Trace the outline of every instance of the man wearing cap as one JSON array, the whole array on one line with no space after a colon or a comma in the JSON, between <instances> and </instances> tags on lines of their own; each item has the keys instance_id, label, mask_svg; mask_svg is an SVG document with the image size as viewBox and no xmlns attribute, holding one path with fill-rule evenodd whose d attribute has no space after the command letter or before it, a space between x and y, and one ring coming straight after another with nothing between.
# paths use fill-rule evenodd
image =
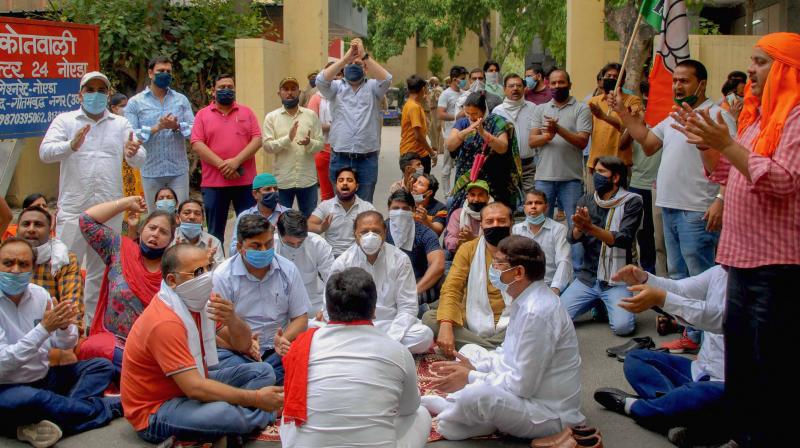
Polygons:
<instances>
[{"instance_id":1,"label":"man wearing cap","mask_svg":"<svg viewBox=\"0 0 800 448\"><path fill-rule=\"evenodd\" d=\"M146 152L134 135L134 129L126 118L111 113L107 110L108 96L110 85L108 78L100 72L89 72L81 78L79 98L82 106L77 110L59 114L52 122L39 148L40 159L45 163L60 163L58 208L56 235L76 256L80 264L86 256L86 280L84 293L85 311L84 319L88 327L93 318L105 265L96 252L90 249L78 226L78 216L93 205L122 198L122 176L121 172L123 157L131 166L140 167L145 163ZM119 232L122 220L121 215L110 220L105 224Z\"/></svg>"},{"instance_id":2,"label":"man wearing cap","mask_svg":"<svg viewBox=\"0 0 800 448\"><path fill-rule=\"evenodd\" d=\"M295 78L287 77L280 81L278 94L282 102L281 107L267 114L264 120L262 142L264 150L268 153L275 154L275 173L280 191L279 200L284 207L291 208L296 198L299 210L308 218L317 204L317 175L314 154L323 149L324 145L321 123L318 117L312 110L299 106L299 83Z\"/></svg>"},{"instance_id":3,"label":"man wearing cap","mask_svg":"<svg viewBox=\"0 0 800 448\"><path fill-rule=\"evenodd\" d=\"M252 195L256 203L256 205L246 210L237 216L234 226L229 254L234 254L237 250L237 238L239 223L243 216L259 214L268 219L274 227L281 213L290 209L283 206L278 202L279 192L277 181L274 175L270 173L262 173L255 176L252 186Z\"/></svg>"},{"instance_id":4,"label":"man wearing cap","mask_svg":"<svg viewBox=\"0 0 800 448\"><path fill-rule=\"evenodd\" d=\"M249 188L256 174L255 154L261 148L261 131L257 118L250 108L235 101L235 83L234 76L230 74L217 75L214 88L214 101L208 106L198 112L193 126L191 140L192 148L201 160L202 174L201 189L210 233L220 241L224 241L229 208L232 204L237 215L253 205L254 201Z\"/></svg>"},{"instance_id":5,"label":"man wearing cap","mask_svg":"<svg viewBox=\"0 0 800 448\"><path fill-rule=\"evenodd\" d=\"M488 183L484 180L478 180L467 185L467 197L465 202L462 207L455 209L451 215L447 224L444 242L445 248L449 251L454 254L459 247L464 243L474 239L480 235L480 212L489 202L493 202L489 192L489 188Z\"/></svg>"},{"instance_id":6,"label":"man wearing cap","mask_svg":"<svg viewBox=\"0 0 800 448\"><path fill-rule=\"evenodd\" d=\"M125 115L135 130L137 136L147 149L147 160L141 170L142 183L148 210L154 210L155 196L160 189L166 187L172 188L177 196L177 204L189 198L189 165L184 141L190 138L194 121L194 117L191 105L187 97L170 88L173 78L173 63L167 56L157 56L148 63L148 72L151 82L144 90L131 98L125 109Z\"/></svg>"},{"instance_id":7,"label":"man wearing cap","mask_svg":"<svg viewBox=\"0 0 800 448\"><path fill-rule=\"evenodd\" d=\"M304 89L300 94L299 98L301 107L307 107L310 99L314 95L319 91L316 87L316 78L319 72L315 70L311 72L307 75L307 79L309 84L308 88Z\"/></svg>"},{"instance_id":8,"label":"man wearing cap","mask_svg":"<svg viewBox=\"0 0 800 448\"><path fill-rule=\"evenodd\" d=\"M380 129L382 121L380 105L391 84L392 76L367 53L360 39L356 38L351 43L350 48L344 57L317 75L316 85L322 95L330 101L330 110L333 117L329 137L331 148L330 174L332 183L337 182L334 176L342 167L352 167L358 171L360 180L357 196L365 201L372 202L378 175L378 152L380 148ZM336 75L344 69L344 80L335 80ZM366 80L367 70L373 79Z\"/></svg>"}]
</instances>

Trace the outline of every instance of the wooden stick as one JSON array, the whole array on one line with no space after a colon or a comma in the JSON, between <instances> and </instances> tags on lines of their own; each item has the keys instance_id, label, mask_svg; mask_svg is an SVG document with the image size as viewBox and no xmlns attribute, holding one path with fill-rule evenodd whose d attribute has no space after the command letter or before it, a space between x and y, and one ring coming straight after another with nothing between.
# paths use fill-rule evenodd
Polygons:
<instances>
[{"instance_id":1,"label":"wooden stick","mask_svg":"<svg viewBox=\"0 0 800 448\"><path fill-rule=\"evenodd\" d=\"M621 69L614 89L615 93L620 87L621 81L623 77L629 57L630 51L633 43L637 36L641 21L643 16L640 9L633 31L631 38L630 38L621 67Z\"/></svg>"}]
</instances>

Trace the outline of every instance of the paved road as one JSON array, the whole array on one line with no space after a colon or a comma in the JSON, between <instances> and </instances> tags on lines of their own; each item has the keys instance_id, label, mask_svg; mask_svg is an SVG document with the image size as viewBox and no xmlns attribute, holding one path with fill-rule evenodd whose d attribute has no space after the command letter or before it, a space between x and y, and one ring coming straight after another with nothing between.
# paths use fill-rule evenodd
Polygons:
<instances>
[{"instance_id":1,"label":"paved road","mask_svg":"<svg viewBox=\"0 0 800 448\"><path fill-rule=\"evenodd\" d=\"M582 361L582 387L583 411L590 425L600 427L606 448L665 448L674 446L662 436L639 427L629 419L604 410L592 400L592 393L597 387L613 386L632 392L623 377L622 364L605 354L605 348L623 343L628 340L613 335L607 325L587 321L576 323ZM61 448L128 448L150 446L138 438L125 420L117 420L107 427L64 439L57 446ZM374 204L379 211L385 213L389 185L400 177L398 163L399 127L384 127L380 163L379 183L382 187L376 188ZM463 447L524 447L529 445L518 440L488 441L436 442L428 445L436 448ZM648 335L659 341L664 340L655 333L655 318L653 314L647 314L638 318L639 329L636 336ZM0 447L23 447L27 446L12 440L0 437ZM277 446L277 443L255 443L250 446ZM434 167L434 172L438 177L439 169Z\"/></svg>"}]
</instances>

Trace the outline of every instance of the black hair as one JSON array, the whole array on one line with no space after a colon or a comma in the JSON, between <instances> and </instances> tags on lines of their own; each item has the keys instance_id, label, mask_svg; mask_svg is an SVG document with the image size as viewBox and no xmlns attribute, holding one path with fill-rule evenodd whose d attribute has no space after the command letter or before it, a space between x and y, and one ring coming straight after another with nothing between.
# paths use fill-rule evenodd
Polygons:
<instances>
[{"instance_id":1,"label":"black hair","mask_svg":"<svg viewBox=\"0 0 800 448\"><path fill-rule=\"evenodd\" d=\"M190 198L181 202L177 209L177 212L180 213L186 204L193 203L199 205L204 214L204 205L202 201L195 199Z\"/></svg>"},{"instance_id":2,"label":"black hair","mask_svg":"<svg viewBox=\"0 0 800 448\"><path fill-rule=\"evenodd\" d=\"M403 188L401 188L391 193L387 201L387 207L390 207L393 202L397 201L406 203L409 206L413 208L415 206L415 202L413 196L410 192Z\"/></svg>"},{"instance_id":3,"label":"black hair","mask_svg":"<svg viewBox=\"0 0 800 448\"><path fill-rule=\"evenodd\" d=\"M18 224L21 223L23 215L28 212L38 212L43 214L46 218L48 226L52 226L52 216L48 210L43 207L39 206L30 206L23 209L20 213L17 220Z\"/></svg>"},{"instance_id":4,"label":"black hair","mask_svg":"<svg viewBox=\"0 0 800 448\"><path fill-rule=\"evenodd\" d=\"M462 75L467 73L467 71L465 67L457 65L455 65L450 69L450 73L449 75L451 79L451 83L452 82L456 81L458 77Z\"/></svg>"},{"instance_id":5,"label":"black hair","mask_svg":"<svg viewBox=\"0 0 800 448\"><path fill-rule=\"evenodd\" d=\"M469 75L473 74L474 73L482 73L485 77L485 73L484 70L479 67L475 67L477 68L473 68L469 73Z\"/></svg>"},{"instance_id":6,"label":"black hair","mask_svg":"<svg viewBox=\"0 0 800 448\"><path fill-rule=\"evenodd\" d=\"M401 172L405 173L405 168L411 164L413 160L417 160L421 161L421 158L417 152L413 151L408 151L400 156L399 160L399 164Z\"/></svg>"},{"instance_id":7,"label":"black hair","mask_svg":"<svg viewBox=\"0 0 800 448\"><path fill-rule=\"evenodd\" d=\"M427 189L432 192L431 197L435 196L439 188L439 182L437 178L431 173L424 173L418 177L424 178L428 180L429 184Z\"/></svg>"},{"instance_id":8,"label":"black hair","mask_svg":"<svg viewBox=\"0 0 800 448\"><path fill-rule=\"evenodd\" d=\"M33 193L25 197L22 203L22 208L24 209L30 207L33 203L39 199L45 199L45 203L46 202L46 198L43 194L36 192L38 193Z\"/></svg>"},{"instance_id":9,"label":"black hair","mask_svg":"<svg viewBox=\"0 0 800 448\"><path fill-rule=\"evenodd\" d=\"M509 73L504 77L503 82L503 86L506 87L508 80L513 79L520 79L523 83L523 88L525 84L523 78L515 73Z\"/></svg>"},{"instance_id":10,"label":"black hair","mask_svg":"<svg viewBox=\"0 0 800 448\"><path fill-rule=\"evenodd\" d=\"M33 246L27 240L14 236L16 237L10 237L0 243L0 250L1 250L8 245L16 243L21 243L25 245L30 250L33 261L35 262L36 257Z\"/></svg>"},{"instance_id":11,"label":"black hair","mask_svg":"<svg viewBox=\"0 0 800 448\"><path fill-rule=\"evenodd\" d=\"M491 66L495 66L498 72L502 71L501 70L501 67L499 63L495 60L489 59L484 63L483 67L483 71L486 72Z\"/></svg>"},{"instance_id":12,"label":"black hair","mask_svg":"<svg viewBox=\"0 0 800 448\"><path fill-rule=\"evenodd\" d=\"M618 63L612 62L606 64L601 70L601 77L604 77L606 73L610 70L616 70L621 79L619 84L624 85L626 79L627 73L622 71L622 66Z\"/></svg>"},{"instance_id":13,"label":"black hair","mask_svg":"<svg viewBox=\"0 0 800 448\"><path fill-rule=\"evenodd\" d=\"M680 66L688 67L692 68L696 77L697 77L698 81L703 81L708 79L708 75L706 67L700 62L696 60L691 59L687 59L678 63L675 67L682 67Z\"/></svg>"},{"instance_id":14,"label":"black hair","mask_svg":"<svg viewBox=\"0 0 800 448\"><path fill-rule=\"evenodd\" d=\"M229 78L233 80L235 84L235 77L233 74L229 73L221 73L216 76L214 80L214 84L223 79Z\"/></svg>"},{"instance_id":15,"label":"black hair","mask_svg":"<svg viewBox=\"0 0 800 448\"><path fill-rule=\"evenodd\" d=\"M407 78L406 82L409 93L420 93L427 84L427 81L421 78L415 74L414 74Z\"/></svg>"},{"instance_id":16,"label":"black hair","mask_svg":"<svg viewBox=\"0 0 800 448\"><path fill-rule=\"evenodd\" d=\"M545 204L549 204L548 202L547 195L542 191L534 188L529 190L525 191L525 198L529 195L533 195L542 198Z\"/></svg>"},{"instance_id":17,"label":"black hair","mask_svg":"<svg viewBox=\"0 0 800 448\"><path fill-rule=\"evenodd\" d=\"M533 74L538 74L542 76L544 76L546 73L541 64L531 64L526 68L526 72L527 70L531 70L535 73Z\"/></svg>"},{"instance_id":18,"label":"black hair","mask_svg":"<svg viewBox=\"0 0 800 448\"><path fill-rule=\"evenodd\" d=\"M162 191L167 190L172 194L173 198L175 198L175 199L177 203L178 196L174 190L170 187L162 187L157 190L154 196L154 202L156 201L158 196Z\"/></svg>"},{"instance_id":19,"label":"black hair","mask_svg":"<svg viewBox=\"0 0 800 448\"><path fill-rule=\"evenodd\" d=\"M308 226L306 217L300 212L296 210L288 210L280 215L277 221L277 228L280 236L289 236L299 238L306 238L308 235Z\"/></svg>"},{"instance_id":20,"label":"black hair","mask_svg":"<svg viewBox=\"0 0 800 448\"><path fill-rule=\"evenodd\" d=\"M746 84L746 81L739 78L734 77L726 81L723 85L721 89L722 94L725 96L732 92L735 92L740 84Z\"/></svg>"},{"instance_id":21,"label":"black hair","mask_svg":"<svg viewBox=\"0 0 800 448\"><path fill-rule=\"evenodd\" d=\"M340 168L335 172L335 175L334 180L338 179L339 176L344 172L351 172L354 178L356 183L360 182L359 181L359 178L358 171L354 168L347 166Z\"/></svg>"},{"instance_id":22,"label":"black hair","mask_svg":"<svg viewBox=\"0 0 800 448\"><path fill-rule=\"evenodd\" d=\"M151 59L148 64L148 70L150 70L154 69L155 65L164 63L168 63L172 65L172 61L171 58L165 55L160 55Z\"/></svg>"},{"instance_id":23,"label":"black hair","mask_svg":"<svg viewBox=\"0 0 800 448\"><path fill-rule=\"evenodd\" d=\"M177 223L174 214L164 210L155 210L148 215L142 225L142 228L154 219L160 217L165 217L169 223L171 231L170 232L170 243L174 237L175 231L177 227Z\"/></svg>"},{"instance_id":24,"label":"black hair","mask_svg":"<svg viewBox=\"0 0 800 448\"><path fill-rule=\"evenodd\" d=\"M614 175L619 175L619 186L623 188L627 188L628 182L628 168L625 164L622 159L614 156L603 156L595 160L595 167L599 164L601 164L612 173L612 179Z\"/></svg>"},{"instance_id":25,"label":"black hair","mask_svg":"<svg viewBox=\"0 0 800 448\"><path fill-rule=\"evenodd\" d=\"M480 92L473 92L468 95L464 103L464 107L468 106L475 107L485 113L487 109L485 90Z\"/></svg>"},{"instance_id":26,"label":"black hair","mask_svg":"<svg viewBox=\"0 0 800 448\"><path fill-rule=\"evenodd\" d=\"M508 264L512 267L521 266L524 268L527 279L533 282L544 279L546 265L544 252L536 241L530 238L519 235L510 235L502 240L497 247L497 250L506 256Z\"/></svg>"},{"instance_id":27,"label":"black hair","mask_svg":"<svg viewBox=\"0 0 800 448\"><path fill-rule=\"evenodd\" d=\"M114 107L119 105L123 101L128 99L128 97L124 94L119 92L112 94L109 100L109 107Z\"/></svg>"},{"instance_id":28,"label":"black hair","mask_svg":"<svg viewBox=\"0 0 800 448\"><path fill-rule=\"evenodd\" d=\"M571 79L569 74L566 70L562 69L554 68L553 71L552 69L548 75L548 79L554 72L563 72L565 75L567 79L568 83L572 84L571 83Z\"/></svg>"},{"instance_id":29,"label":"black hair","mask_svg":"<svg viewBox=\"0 0 800 448\"><path fill-rule=\"evenodd\" d=\"M728 80L733 80L737 79L741 80L746 83L748 78L748 77L744 72L740 71L733 71L728 74L727 79Z\"/></svg>"},{"instance_id":30,"label":"black hair","mask_svg":"<svg viewBox=\"0 0 800 448\"><path fill-rule=\"evenodd\" d=\"M359 224L363 219L373 218L380 222L385 230L386 226L383 216L381 213L375 210L370 210L359 213L354 220L353 228L354 233ZM413 197L412 202L413 204Z\"/></svg>"},{"instance_id":31,"label":"black hair","mask_svg":"<svg viewBox=\"0 0 800 448\"><path fill-rule=\"evenodd\" d=\"M331 275L326 283L325 290L325 299L326 307L330 320L335 321L348 322L360 320L373 320L377 299L377 289L371 275L361 268L352 267Z\"/></svg>"},{"instance_id":32,"label":"black hair","mask_svg":"<svg viewBox=\"0 0 800 448\"><path fill-rule=\"evenodd\" d=\"M241 217L236 230L238 242L243 244L245 240L253 238L266 232L273 232L273 227L267 218L259 214L254 214L252 215L246 215Z\"/></svg>"},{"instance_id":33,"label":"black hair","mask_svg":"<svg viewBox=\"0 0 800 448\"><path fill-rule=\"evenodd\" d=\"M177 272L180 265L180 258L181 252L188 250L196 250L205 252L205 249L188 243L180 243L168 248L164 253L161 259L161 267L162 279L166 280L168 274Z\"/></svg>"}]
</instances>

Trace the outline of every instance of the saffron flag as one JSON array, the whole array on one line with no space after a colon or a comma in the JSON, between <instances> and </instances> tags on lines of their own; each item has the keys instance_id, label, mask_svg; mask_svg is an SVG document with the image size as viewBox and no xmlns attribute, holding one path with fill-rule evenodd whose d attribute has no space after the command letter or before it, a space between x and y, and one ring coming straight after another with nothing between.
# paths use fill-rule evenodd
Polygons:
<instances>
[{"instance_id":1,"label":"saffron flag","mask_svg":"<svg viewBox=\"0 0 800 448\"><path fill-rule=\"evenodd\" d=\"M644 0L640 11L643 19L660 33L660 45L655 54L649 77L649 93L645 117L645 121L652 127L668 116L673 107L672 75L675 68L678 63L689 58L689 33L690 25L684 0Z\"/></svg>"}]
</instances>

